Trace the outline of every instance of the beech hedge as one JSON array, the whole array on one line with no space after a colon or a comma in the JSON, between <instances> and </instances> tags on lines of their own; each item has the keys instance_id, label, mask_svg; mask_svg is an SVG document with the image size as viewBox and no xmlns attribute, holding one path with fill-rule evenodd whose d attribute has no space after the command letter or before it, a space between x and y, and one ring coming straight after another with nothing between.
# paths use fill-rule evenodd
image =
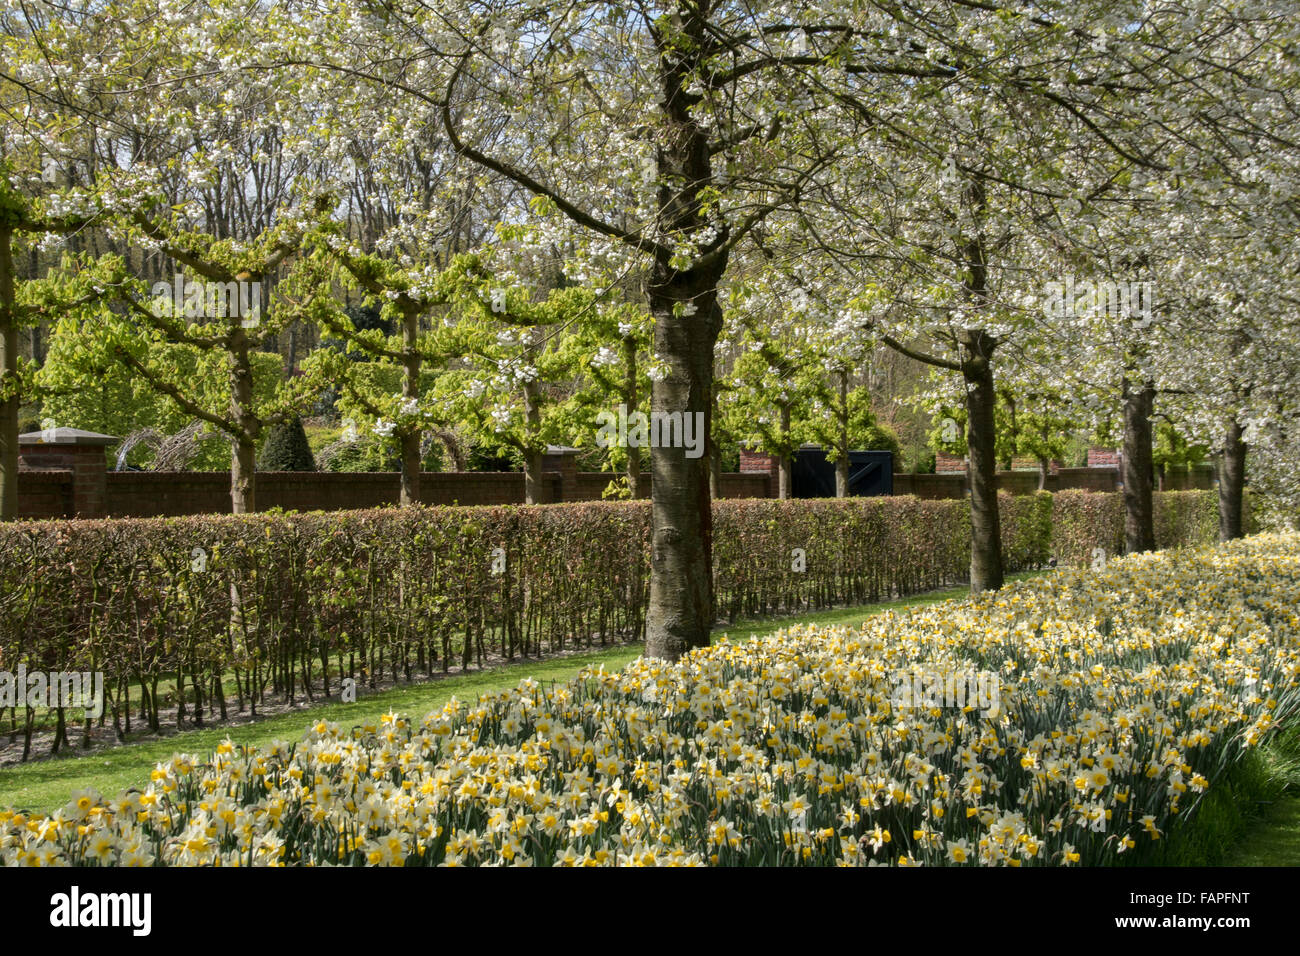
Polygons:
<instances>
[{"instance_id":1,"label":"beech hedge","mask_svg":"<svg viewBox=\"0 0 1300 956\"><path fill-rule=\"evenodd\" d=\"M181 518L38 521L0 524L0 670L99 671L105 675L106 717L122 732L130 732L132 715L159 729L161 681L179 681L177 722L256 709L271 696L288 702L337 695L344 677L375 686L379 681L644 637L649 585L650 508L642 501L503 507L427 507L327 513L190 516ZM956 584L968 578L969 506L963 500L922 500L909 496L798 501L734 500L715 504L713 558L718 612L727 619L862 603ZM1087 562L1095 547L1122 551L1123 505L1119 495L1066 492L1002 498L1002 537L1007 571ZM1217 529L1212 491L1157 494L1157 534L1162 547L1213 542Z\"/></svg>"},{"instance_id":2,"label":"beech hedge","mask_svg":"<svg viewBox=\"0 0 1300 956\"><path fill-rule=\"evenodd\" d=\"M1125 512L1122 494L1100 494L1077 490L1066 490L1052 495L1050 523L1050 550L1060 565L1082 566L1091 563L1094 549L1101 548L1109 559L1125 551L1124 530ZM1156 546L1160 549L1211 544L1218 539L1217 491L1202 491L1155 492L1153 499ZM1259 531L1246 497L1245 520L1248 533Z\"/></svg>"}]
</instances>

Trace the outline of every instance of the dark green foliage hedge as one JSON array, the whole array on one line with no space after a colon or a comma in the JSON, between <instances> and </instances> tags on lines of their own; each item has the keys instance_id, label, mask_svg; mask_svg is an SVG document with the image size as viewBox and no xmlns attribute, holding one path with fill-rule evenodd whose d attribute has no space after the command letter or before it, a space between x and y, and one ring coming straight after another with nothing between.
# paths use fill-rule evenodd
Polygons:
<instances>
[{"instance_id":1,"label":"dark green foliage hedge","mask_svg":"<svg viewBox=\"0 0 1300 956\"><path fill-rule=\"evenodd\" d=\"M648 596L649 503L639 501L485 508L442 507L302 514L25 522L0 525L0 669L104 671L110 718L125 728L133 712L157 726L159 680L180 671L191 714L253 708L273 694L288 700L336 694L344 674L369 683L475 664L643 637ZM969 514L967 501L891 497L796 501L742 500L716 503L713 551L718 612L727 618L868 602L961 582L969 569ZM1008 571L1039 567L1054 555L1062 563L1086 563L1093 548L1122 545L1122 503L1117 495L1066 492L1002 498L1003 545ZM1212 543L1217 529L1212 491L1157 494L1158 537L1162 546Z\"/></svg>"},{"instance_id":2,"label":"dark green foliage hedge","mask_svg":"<svg viewBox=\"0 0 1300 956\"><path fill-rule=\"evenodd\" d=\"M317 470L313 454L301 419L294 418L289 421L271 426L265 439L258 462L258 469L262 471L283 472L309 472Z\"/></svg>"}]
</instances>

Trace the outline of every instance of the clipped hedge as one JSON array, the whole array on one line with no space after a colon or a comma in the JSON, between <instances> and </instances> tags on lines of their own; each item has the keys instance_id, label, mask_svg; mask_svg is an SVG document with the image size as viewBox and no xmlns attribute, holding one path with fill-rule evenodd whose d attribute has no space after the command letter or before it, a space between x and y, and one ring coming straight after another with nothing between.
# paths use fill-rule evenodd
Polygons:
<instances>
[{"instance_id":1,"label":"clipped hedge","mask_svg":"<svg viewBox=\"0 0 1300 956\"><path fill-rule=\"evenodd\" d=\"M1046 565L1051 557L1053 509L1053 495L1047 492L1037 492L1031 495L1013 496L1005 493L999 494L999 512L1004 569L1009 572L1029 570ZM963 542L963 551L969 555L968 545Z\"/></svg>"},{"instance_id":2,"label":"clipped hedge","mask_svg":"<svg viewBox=\"0 0 1300 956\"><path fill-rule=\"evenodd\" d=\"M113 719L129 731L131 683L141 685L138 711L154 728L158 725L157 687L162 677L178 673L199 717L204 709L226 716L229 695L217 675L233 675L234 706L254 711L270 692L288 701L336 692L343 674L372 683L487 661L489 656L535 655L642 633L647 596L648 508L588 503L548 508L432 508L324 513L21 523L0 527L0 669L103 671Z\"/></svg>"},{"instance_id":3,"label":"clipped hedge","mask_svg":"<svg viewBox=\"0 0 1300 956\"><path fill-rule=\"evenodd\" d=\"M1123 494L1099 494L1078 490L1066 490L1051 495L1050 550L1061 566L1084 566L1091 562L1093 549L1103 548L1108 558L1125 553L1124 514ZM1153 504L1156 545L1161 549L1176 547L1201 546L1216 543L1218 536L1217 492L1203 490L1158 492L1153 495ZM1248 534L1259 530L1251 512L1248 495L1245 503Z\"/></svg>"},{"instance_id":4,"label":"clipped hedge","mask_svg":"<svg viewBox=\"0 0 1300 956\"><path fill-rule=\"evenodd\" d=\"M755 499L720 502L715 509L713 552L718 613L728 619L874 602L886 597L917 593L968 580L970 524L968 502L953 499L929 500L902 496L894 497L802 500L790 502ZM1004 563L1009 572L1044 566L1050 558L1051 494L1044 493L1028 496L999 495Z\"/></svg>"},{"instance_id":5,"label":"clipped hedge","mask_svg":"<svg viewBox=\"0 0 1300 956\"><path fill-rule=\"evenodd\" d=\"M1093 549L1102 548L1109 557L1120 554L1124 551L1124 506L1122 494L1099 494L1078 490L1069 490L1055 493L1052 498L1051 535L1051 551L1060 566L1085 566L1091 562Z\"/></svg>"},{"instance_id":6,"label":"clipped hedge","mask_svg":"<svg viewBox=\"0 0 1300 956\"><path fill-rule=\"evenodd\" d=\"M103 671L110 719L129 732L133 712L157 730L160 718L159 683L175 674L184 687L176 720L255 709L271 695L289 701L337 693L343 675L368 683L508 659L643 637L648 594L650 503L643 501L520 507L443 507L298 514L30 522L0 525L0 670ZM862 603L962 582L969 571L969 510L967 501L889 497L798 501L735 500L715 504L714 567L718 613L730 618ZM1122 503L1118 495L1066 492L1001 498L1004 558L1009 571L1044 566L1053 555L1062 563L1085 564L1094 547L1122 550ZM1175 492L1156 496L1161 545L1201 544L1215 540L1213 493Z\"/></svg>"},{"instance_id":7,"label":"clipped hedge","mask_svg":"<svg viewBox=\"0 0 1300 956\"><path fill-rule=\"evenodd\" d=\"M961 579L967 572L969 523L965 502L946 500L929 501L912 498L819 499L790 502L756 499L720 502L715 508L713 558L718 613L728 618L765 615L780 610L813 609L842 604L868 603L887 595L912 593L935 588Z\"/></svg>"}]
</instances>

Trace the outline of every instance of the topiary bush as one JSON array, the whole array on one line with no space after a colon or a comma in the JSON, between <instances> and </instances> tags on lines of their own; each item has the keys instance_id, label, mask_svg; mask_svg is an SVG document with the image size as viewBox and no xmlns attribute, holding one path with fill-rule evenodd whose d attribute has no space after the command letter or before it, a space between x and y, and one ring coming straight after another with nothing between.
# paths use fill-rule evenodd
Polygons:
<instances>
[{"instance_id":1,"label":"topiary bush","mask_svg":"<svg viewBox=\"0 0 1300 956\"><path fill-rule=\"evenodd\" d=\"M287 422L272 426L268 431L257 465L260 471L289 472L317 471L316 465L301 418L296 417Z\"/></svg>"}]
</instances>

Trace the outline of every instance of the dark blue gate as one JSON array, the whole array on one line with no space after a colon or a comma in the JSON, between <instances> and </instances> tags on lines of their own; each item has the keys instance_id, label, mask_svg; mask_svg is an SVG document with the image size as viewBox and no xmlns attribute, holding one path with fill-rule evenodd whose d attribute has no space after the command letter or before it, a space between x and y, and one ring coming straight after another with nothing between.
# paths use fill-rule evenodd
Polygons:
<instances>
[{"instance_id":1,"label":"dark blue gate","mask_svg":"<svg viewBox=\"0 0 1300 956\"><path fill-rule=\"evenodd\" d=\"M796 498L835 498L835 465L827 459L826 451L818 447L803 447L795 453L792 464L792 495ZM849 451L849 496L893 495L893 452L886 451Z\"/></svg>"}]
</instances>

